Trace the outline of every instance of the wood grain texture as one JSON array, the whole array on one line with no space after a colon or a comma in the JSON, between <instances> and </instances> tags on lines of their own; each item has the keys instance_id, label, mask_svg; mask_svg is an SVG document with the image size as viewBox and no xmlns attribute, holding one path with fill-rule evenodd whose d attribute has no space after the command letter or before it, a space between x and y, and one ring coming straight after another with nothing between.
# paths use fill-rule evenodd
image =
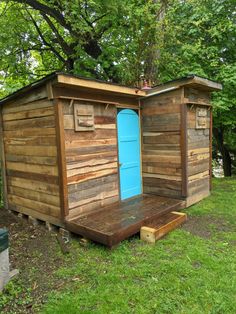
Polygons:
<instances>
[{"instance_id":1,"label":"wood grain texture","mask_svg":"<svg viewBox=\"0 0 236 314\"><path fill-rule=\"evenodd\" d=\"M112 105L107 106L106 104L82 101L76 101L77 106L81 105L81 109L85 115L87 107L88 111L93 103L94 122L95 120L94 130L88 131L74 131L74 118L73 107L68 100L63 100L65 143L66 167L67 179L68 195L69 217L83 214L89 211L98 209L103 204L107 204L118 199L119 192L118 183L117 154L116 119L116 107Z\"/></svg>"},{"instance_id":2,"label":"wood grain texture","mask_svg":"<svg viewBox=\"0 0 236 314\"><path fill-rule=\"evenodd\" d=\"M143 189L144 193L148 193L173 197L181 197L181 177L182 173L181 164L180 135L180 115L181 93L180 89L163 94L153 96L142 101L141 114L142 112L142 160L143 182Z\"/></svg>"},{"instance_id":3,"label":"wood grain texture","mask_svg":"<svg viewBox=\"0 0 236 314\"><path fill-rule=\"evenodd\" d=\"M27 208L25 213L37 218L37 211L41 215L48 217L60 218L59 186L58 185L59 178L58 173L57 150L55 123L55 115L53 102L47 99L42 99L45 95L45 88L40 88L36 94L33 91L19 100L5 105L3 115L3 138L6 149L5 150L8 196L10 206L22 211Z\"/></svg>"},{"instance_id":4,"label":"wood grain texture","mask_svg":"<svg viewBox=\"0 0 236 314\"><path fill-rule=\"evenodd\" d=\"M209 195L210 189L210 182L211 146L212 144L210 140L210 124L209 122L206 129L197 129L192 127L196 124L196 111L199 106L189 104L188 106L187 119L191 121L188 125L188 182L189 196L187 199L187 206L199 201L207 195ZM198 97L202 98L206 96L205 102L209 101L208 94L203 93L198 95L196 93L194 97ZM210 123L210 110L209 106L207 110L207 116ZM204 100L200 99L199 102Z\"/></svg>"},{"instance_id":5,"label":"wood grain texture","mask_svg":"<svg viewBox=\"0 0 236 314\"><path fill-rule=\"evenodd\" d=\"M63 102L59 100L55 100L54 102L55 114L56 133L57 137L56 136L57 142L57 151L58 163L59 177L60 197L61 217L63 222L65 218L69 213L68 197L67 182L66 158L66 156L65 147L66 147L65 140L64 119L63 108Z\"/></svg>"},{"instance_id":6,"label":"wood grain texture","mask_svg":"<svg viewBox=\"0 0 236 314\"><path fill-rule=\"evenodd\" d=\"M6 168L6 164L5 149L3 133L3 120L2 107L0 107L0 155L1 175L2 181L1 190L3 197L3 203L5 208L8 209L8 196L7 185Z\"/></svg>"}]
</instances>

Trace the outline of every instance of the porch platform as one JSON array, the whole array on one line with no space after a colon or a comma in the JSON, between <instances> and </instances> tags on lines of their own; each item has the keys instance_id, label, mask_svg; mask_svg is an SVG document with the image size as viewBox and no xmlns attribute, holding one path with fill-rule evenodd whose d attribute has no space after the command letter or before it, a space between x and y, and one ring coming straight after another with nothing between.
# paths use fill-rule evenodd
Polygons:
<instances>
[{"instance_id":1,"label":"porch platform","mask_svg":"<svg viewBox=\"0 0 236 314\"><path fill-rule=\"evenodd\" d=\"M123 240L139 232L142 226L146 226L155 220L172 211L177 211L185 207L185 202L181 200L171 198L152 195L143 195L124 201L115 203L108 206L105 206L84 216L75 218L65 223L68 230L92 240L103 244L109 247L113 247Z\"/></svg>"}]
</instances>

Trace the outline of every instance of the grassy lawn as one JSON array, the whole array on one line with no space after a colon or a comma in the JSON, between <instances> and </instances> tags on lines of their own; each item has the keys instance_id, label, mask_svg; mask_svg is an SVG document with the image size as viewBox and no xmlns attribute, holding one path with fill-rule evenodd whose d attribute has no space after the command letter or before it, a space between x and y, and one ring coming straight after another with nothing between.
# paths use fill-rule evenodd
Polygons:
<instances>
[{"instance_id":1,"label":"grassy lawn","mask_svg":"<svg viewBox=\"0 0 236 314\"><path fill-rule=\"evenodd\" d=\"M236 303L236 180L214 180L214 190L211 197L188 210L189 216L194 218L195 224L192 232L188 231L187 226L173 232L153 246L141 243L137 237L123 243L112 253L97 245L91 245L87 248L82 248L74 241L73 246L73 254L77 257L72 259L68 258L69 267L59 269L56 275L65 278L70 277L72 282L59 293L51 293L47 304L43 309L42 313L130 313L235 313ZM199 227L197 218L201 218ZM205 219L208 224L203 224Z\"/></svg>"},{"instance_id":2,"label":"grassy lawn","mask_svg":"<svg viewBox=\"0 0 236 314\"><path fill-rule=\"evenodd\" d=\"M110 251L100 245L90 244L82 247L76 239L71 242L71 254L63 256L64 264L58 267L52 275L63 284L49 292L46 304L34 309L32 313L40 312L44 314L113 313L181 313L187 314L216 313L235 313L236 305L236 179L214 179L214 188L211 196L200 203L188 209L189 221L182 227L172 232L154 245L147 245L135 237L123 242L116 250Z\"/></svg>"}]
</instances>

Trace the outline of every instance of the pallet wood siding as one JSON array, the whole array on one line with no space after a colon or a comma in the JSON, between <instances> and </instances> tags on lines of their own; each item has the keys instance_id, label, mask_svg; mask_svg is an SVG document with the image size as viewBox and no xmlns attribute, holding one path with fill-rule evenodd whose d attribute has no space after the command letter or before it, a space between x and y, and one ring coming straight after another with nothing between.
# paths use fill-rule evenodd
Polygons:
<instances>
[{"instance_id":1,"label":"pallet wood siding","mask_svg":"<svg viewBox=\"0 0 236 314\"><path fill-rule=\"evenodd\" d=\"M68 198L69 215L67 219L71 219L76 216L82 215L90 211L98 209L102 206L116 202L119 198L118 179L117 148L116 111L116 106L98 103L81 101L72 101L63 100L65 139L65 148L67 176ZM90 112L92 104L94 110L94 130L90 131L75 131L74 124L74 104L83 106L85 109L87 104Z\"/></svg>"},{"instance_id":2,"label":"pallet wood siding","mask_svg":"<svg viewBox=\"0 0 236 314\"><path fill-rule=\"evenodd\" d=\"M209 195L210 191L211 158L211 150L210 146L211 144L210 119L211 113L210 100L210 96L208 92L190 89L186 89L185 94L185 98L188 99L187 113L188 137L188 191L187 206L189 206L205 197ZM206 124L205 128L199 129L196 128L196 110L199 108L206 109L207 113L206 118Z\"/></svg>"},{"instance_id":3,"label":"pallet wood siding","mask_svg":"<svg viewBox=\"0 0 236 314\"><path fill-rule=\"evenodd\" d=\"M182 180L181 165L180 131L180 107L182 99L182 94L181 89L180 89L148 98L142 102L142 161L143 183L143 192L157 195L175 197L181 197Z\"/></svg>"},{"instance_id":4,"label":"pallet wood siding","mask_svg":"<svg viewBox=\"0 0 236 314\"><path fill-rule=\"evenodd\" d=\"M42 87L34 92L30 91L29 95L17 99L3 106L2 110L3 130L3 136L5 151L7 182L9 209L14 210L39 219L48 221L56 224L60 224L60 204L58 180L58 171L54 106L52 101L48 100L46 88Z\"/></svg>"}]
</instances>

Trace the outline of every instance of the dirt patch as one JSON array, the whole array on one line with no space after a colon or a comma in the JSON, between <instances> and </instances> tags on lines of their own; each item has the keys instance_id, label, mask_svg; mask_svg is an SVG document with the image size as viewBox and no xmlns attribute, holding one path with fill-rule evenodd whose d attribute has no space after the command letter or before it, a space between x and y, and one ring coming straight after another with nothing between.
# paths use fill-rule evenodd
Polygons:
<instances>
[{"instance_id":1,"label":"dirt patch","mask_svg":"<svg viewBox=\"0 0 236 314\"><path fill-rule=\"evenodd\" d=\"M208 239L212 238L215 233L232 232L234 229L231 224L221 218L212 216L210 215L206 215L208 216L189 216L187 222L181 227L185 230L197 236Z\"/></svg>"},{"instance_id":2,"label":"dirt patch","mask_svg":"<svg viewBox=\"0 0 236 314\"><path fill-rule=\"evenodd\" d=\"M30 224L26 218L20 218L16 215L0 208L0 228L5 227L9 229L10 251L10 257L11 269L18 269L20 273L17 278L12 283L12 287L7 288L3 295L8 301L3 309L0 300L0 313L35 313L37 308L41 306L46 300L46 295L51 291L60 289L65 283L54 274L59 267L65 264L65 259L61 252L56 239L56 234L48 231L44 225L34 226Z\"/></svg>"}]
</instances>

